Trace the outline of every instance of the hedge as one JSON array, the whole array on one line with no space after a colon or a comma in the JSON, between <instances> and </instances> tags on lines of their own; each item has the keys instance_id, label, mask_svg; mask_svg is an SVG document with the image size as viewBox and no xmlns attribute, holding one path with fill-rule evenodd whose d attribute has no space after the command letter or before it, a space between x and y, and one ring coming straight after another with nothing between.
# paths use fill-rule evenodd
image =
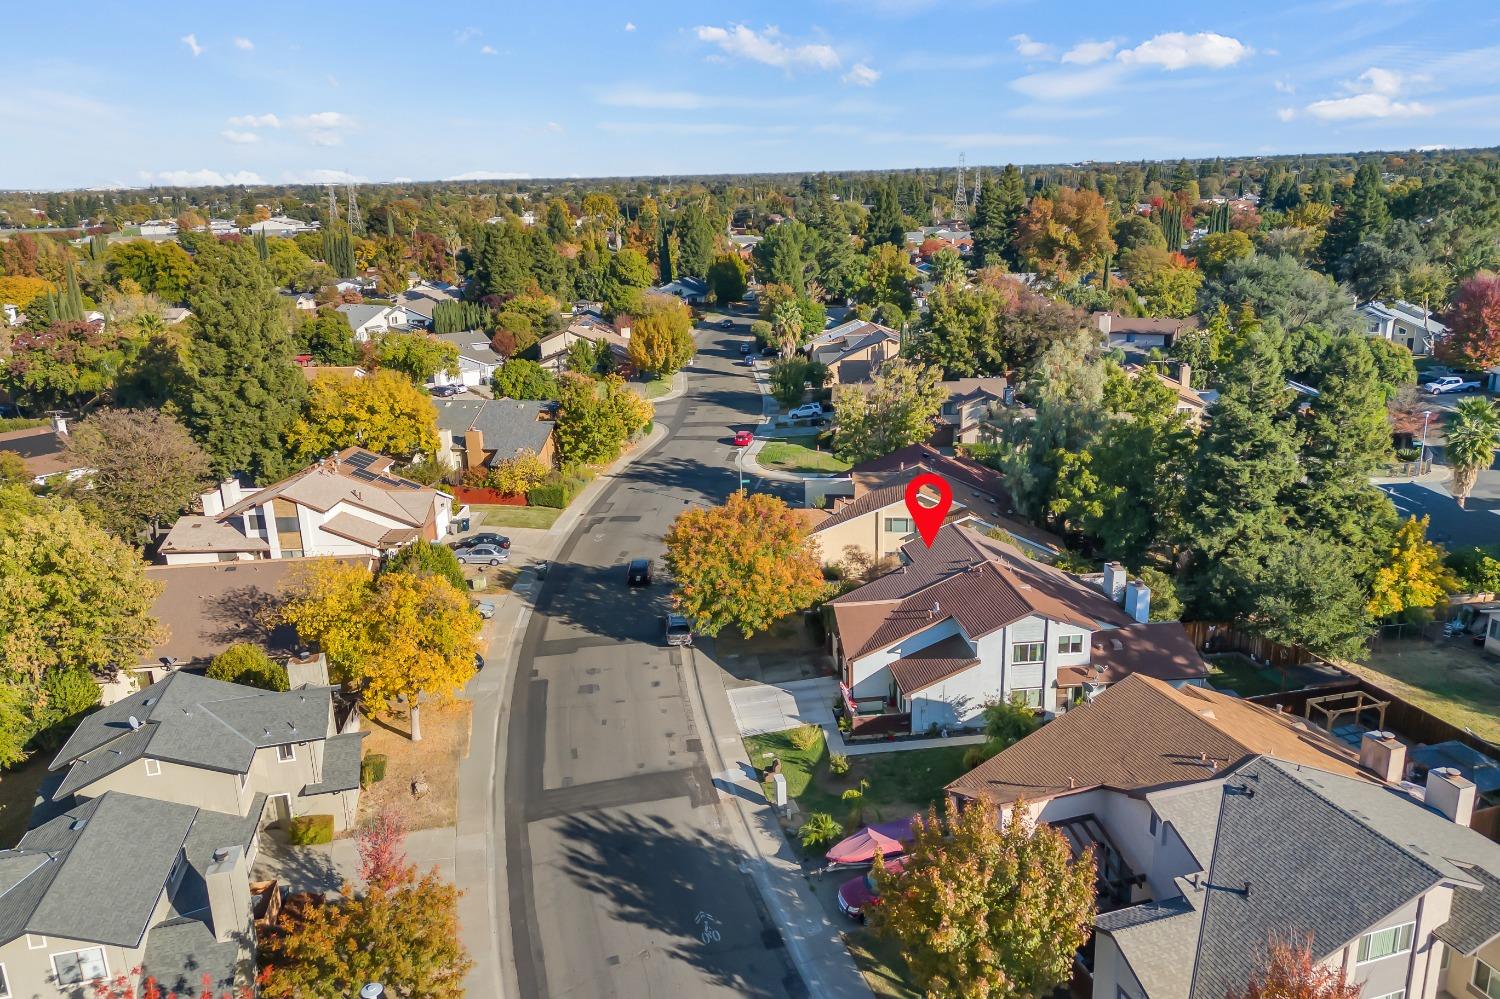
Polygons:
<instances>
[{"instance_id":1,"label":"hedge","mask_svg":"<svg viewBox=\"0 0 1500 999\"><path fill-rule=\"evenodd\" d=\"M296 817L291 820L288 832L290 844L297 846L321 845L330 843L333 837L334 819L331 814L315 814Z\"/></svg>"},{"instance_id":2,"label":"hedge","mask_svg":"<svg viewBox=\"0 0 1500 999\"><path fill-rule=\"evenodd\" d=\"M530 506L564 509L587 484L586 480L575 476L555 476L552 480L534 488L527 493L527 501Z\"/></svg>"},{"instance_id":3,"label":"hedge","mask_svg":"<svg viewBox=\"0 0 1500 999\"><path fill-rule=\"evenodd\" d=\"M361 771L360 782L362 787L367 787L372 784L382 781L386 776L387 758L384 754L368 754L361 762Z\"/></svg>"}]
</instances>

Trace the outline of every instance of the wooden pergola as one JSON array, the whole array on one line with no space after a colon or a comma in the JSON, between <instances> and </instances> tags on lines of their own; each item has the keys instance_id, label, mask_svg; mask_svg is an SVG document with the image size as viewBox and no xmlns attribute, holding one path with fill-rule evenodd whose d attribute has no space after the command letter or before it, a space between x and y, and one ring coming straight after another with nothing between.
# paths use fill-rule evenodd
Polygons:
<instances>
[{"instance_id":1,"label":"wooden pergola","mask_svg":"<svg viewBox=\"0 0 1500 999\"><path fill-rule=\"evenodd\" d=\"M1334 731L1337 719L1344 715L1352 715L1356 720L1364 710L1373 709L1378 712L1377 729L1384 729L1386 709L1390 704L1390 700L1379 700L1363 689L1348 691L1308 698L1304 711L1305 717L1312 721L1314 710L1326 719L1322 724L1330 732ZM1331 706L1337 702L1347 702L1336 706Z\"/></svg>"}]
</instances>

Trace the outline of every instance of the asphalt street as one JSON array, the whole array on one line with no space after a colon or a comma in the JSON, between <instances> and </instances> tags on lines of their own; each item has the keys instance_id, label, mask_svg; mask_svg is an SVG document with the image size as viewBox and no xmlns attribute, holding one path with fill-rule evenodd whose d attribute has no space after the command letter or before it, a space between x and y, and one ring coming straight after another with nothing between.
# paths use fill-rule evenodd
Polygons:
<instances>
[{"instance_id":1,"label":"asphalt street","mask_svg":"<svg viewBox=\"0 0 1500 999\"><path fill-rule=\"evenodd\" d=\"M694 710L683 650L664 647L660 630L670 588L661 566L662 537L675 517L690 506L719 504L740 484L732 433L756 425L763 404L747 369L733 365L748 331L743 321L734 331L705 329L682 396L659 405L655 420L668 431L660 443L610 483L563 543L522 638L510 703L501 802L505 855L502 906L508 903L517 985L521 997L800 997L807 993L740 853L728 840L727 818L705 756L702 720ZM626 564L634 557L655 558L658 571L653 587L631 591L626 584ZM751 488L789 493L789 484L756 480Z\"/></svg>"}]
</instances>

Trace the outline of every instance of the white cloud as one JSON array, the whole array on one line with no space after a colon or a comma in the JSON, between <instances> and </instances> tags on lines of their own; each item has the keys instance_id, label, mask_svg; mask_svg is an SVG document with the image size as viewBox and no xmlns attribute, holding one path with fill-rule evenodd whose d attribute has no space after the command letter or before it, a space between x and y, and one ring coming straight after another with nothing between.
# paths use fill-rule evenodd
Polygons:
<instances>
[{"instance_id":1,"label":"white cloud","mask_svg":"<svg viewBox=\"0 0 1500 999\"><path fill-rule=\"evenodd\" d=\"M485 44L480 49L481 54L488 56L493 56L497 54L497 50L491 45Z\"/></svg>"},{"instance_id":2,"label":"white cloud","mask_svg":"<svg viewBox=\"0 0 1500 999\"><path fill-rule=\"evenodd\" d=\"M1426 76L1406 76L1394 71L1373 67L1364 72L1355 82L1346 85L1347 89L1357 92L1367 92L1394 98L1402 93L1410 83L1426 81Z\"/></svg>"},{"instance_id":3,"label":"white cloud","mask_svg":"<svg viewBox=\"0 0 1500 999\"><path fill-rule=\"evenodd\" d=\"M1273 82L1273 86L1276 91L1280 93L1290 94L1294 94L1296 89L1294 85L1288 81L1279 79Z\"/></svg>"},{"instance_id":4,"label":"white cloud","mask_svg":"<svg viewBox=\"0 0 1500 999\"><path fill-rule=\"evenodd\" d=\"M713 108L760 109L795 107L806 103L804 98L756 98L745 96L717 96L688 91L659 89L632 85L622 85L597 93L597 102L604 106L649 110L693 110Z\"/></svg>"},{"instance_id":5,"label":"white cloud","mask_svg":"<svg viewBox=\"0 0 1500 999\"><path fill-rule=\"evenodd\" d=\"M307 139L315 145L324 146L333 146L341 144L345 133L358 127L355 119L343 113L334 111L324 111L306 115L296 116L291 119L291 125L306 135Z\"/></svg>"},{"instance_id":6,"label":"white cloud","mask_svg":"<svg viewBox=\"0 0 1500 999\"><path fill-rule=\"evenodd\" d=\"M1103 41L1087 41L1076 44L1061 57L1060 62L1083 65L1090 65L1110 58L1118 46L1118 42L1113 39Z\"/></svg>"},{"instance_id":7,"label":"white cloud","mask_svg":"<svg viewBox=\"0 0 1500 999\"><path fill-rule=\"evenodd\" d=\"M1325 121L1337 121L1358 119L1426 116L1432 113L1432 108L1418 102L1399 102L1384 94L1368 93L1344 98L1320 100L1309 104L1305 110L1315 117Z\"/></svg>"},{"instance_id":8,"label":"white cloud","mask_svg":"<svg viewBox=\"0 0 1500 999\"><path fill-rule=\"evenodd\" d=\"M1119 52L1118 59L1126 63L1159 66L1170 71L1194 67L1221 69L1235 64L1248 57L1254 50L1235 38L1211 32L1188 34L1180 32L1171 32L1158 35L1133 48Z\"/></svg>"},{"instance_id":9,"label":"white cloud","mask_svg":"<svg viewBox=\"0 0 1500 999\"><path fill-rule=\"evenodd\" d=\"M260 141L260 136L254 132L226 129L220 133L223 138L230 142L237 144L252 144Z\"/></svg>"},{"instance_id":10,"label":"white cloud","mask_svg":"<svg viewBox=\"0 0 1500 999\"><path fill-rule=\"evenodd\" d=\"M485 170L475 170L444 178L448 181L493 180L510 180L529 179L529 174L509 171Z\"/></svg>"},{"instance_id":11,"label":"white cloud","mask_svg":"<svg viewBox=\"0 0 1500 999\"><path fill-rule=\"evenodd\" d=\"M544 127L547 132L557 134L561 133L565 131L564 126L555 121L548 121Z\"/></svg>"},{"instance_id":12,"label":"white cloud","mask_svg":"<svg viewBox=\"0 0 1500 999\"><path fill-rule=\"evenodd\" d=\"M281 179L283 183L294 184L330 184L363 183L367 178L341 170L324 168L307 171L289 171L283 173Z\"/></svg>"},{"instance_id":13,"label":"white cloud","mask_svg":"<svg viewBox=\"0 0 1500 999\"><path fill-rule=\"evenodd\" d=\"M454 35L455 44L463 45L482 34L481 29L473 26L466 26L456 31Z\"/></svg>"},{"instance_id":14,"label":"white cloud","mask_svg":"<svg viewBox=\"0 0 1500 999\"><path fill-rule=\"evenodd\" d=\"M1037 59L1050 57L1053 51L1053 46L1032 39L1026 34L1011 35L1010 41L1014 43L1017 53L1027 58Z\"/></svg>"},{"instance_id":15,"label":"white cloud","mask_svg":"<svg viewBox=\"0 0 1500 999\"><path fill-rule=\"evenodd\" d=\"M1296 109L1289 107L1284 107L1277 110L1277 116L1281 121L1286 122L1293 120L1296 114Z\"/></svg>"},{"instance_id":16,"label":"white cloud","mask_svg":"<svg viewBox=\"0 0 1500 999\"><path fill-rule=\"evenodd\" d=\"M1075 71L1055 71L1032 74L1011 81L1011 87L1021 93L1038 100L1063 101L1096 95L1105 92L1118 85L1124 75L1124 67L1111 63Z\"/></svg>"},{"instance_id":17,"label":"white cloud","mask_svg":"<svg viewBox=\"0 0 1500 999\"><path fill-rule=\"evenodd\" d=\"M633 32L636 30L636 26L633 22L627 21L624 26L624 31L629 32Z\"/></svg>"},{"instance_id":18,"label":"white cloud","mask_svg":"<svg viewBox=\"0 0 1500 999\"><path fill-rule=\"evenodd\" d=\"M243 115L233 116L227 119L227 125L243 128L281 128L281 123L277 115L271 113L258 115Z\"/></svg>"},{"instance_id":19,"label":"white cloud","mask_svg":"<svg viewBox=\"0 0 1500 999\"><path fill-rule=\"evenodd\" d=\"M237 37L232 40L235 47L243 51L250 51L254 49L254 45L252 41L245 37Z\"/></svg>"},{"instance_id":20,"label":"white cloud","mask_svg":"<svg viewBox=\"0 0 1500 999\"><path fill-rule=\"evenodd\" d=\"M189 33L181 38L180 41L189 48L194 58L198 57L203 53L204 49L198 42L194 33Z\"/></svg>"},{"instance_id":21,"label":"white cloud","mask_svg":"<svg viewBox=\"0 0 1500 999\"><path fill-rule=\"evenodd\" d=\"M871 86L880 79L880 72L863 63L856 63L851 68L842 78L844 82L863 87Z\"/></svg>"},{"instance_id":22,"label":"white cloud","mask_svg":"<svg viewBox=\"0 0 1500 999\"><path fill-rule=\"evenodd\" d=\"M196 170L172 170L153 172L142 172L141 176L143 180L156 185L187 187L211 186L254 185L265 183L259 174L249 171L238 171L226 173L208 169Z\"/></svg>"},{"instance_id":23,"label":"white cloud","mask_svg":"<svg viewBox=\"0 0 1500 999\"><path fill-rule=\"evenodd\" d=\"M778 28L768 27L760 32L740 23L726 28L714 26L698 26L695 30L696 37L703 42L718 46L726 54L782 68L805 67L829 70L840 67L840 56L830 45L821 44L790 45L783 41Z\"/></svg>"},{"instance_id":24,"label":"white cloud","mask_svg":"<svg viewBox=\"0 0 1500 999\"><path fill-rule=\"evenodd\" d=\"M597 127L607 133L632 135L653 134L688 136L717 136L743 134L754 132L761 135L774 130L762 127L753 128L743 123L672 121L601 121Z\"/></svg>"}]
</instances>

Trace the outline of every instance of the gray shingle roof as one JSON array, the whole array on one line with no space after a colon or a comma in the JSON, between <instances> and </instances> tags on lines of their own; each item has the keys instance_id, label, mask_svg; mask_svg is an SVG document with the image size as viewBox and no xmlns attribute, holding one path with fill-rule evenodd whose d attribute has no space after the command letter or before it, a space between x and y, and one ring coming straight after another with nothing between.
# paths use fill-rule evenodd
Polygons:
<instances>
[{"instance_id":1,"label":"gray shingle roof","mask_svg":"<svg viewBox=\"0 0 1500 999\"><path fill-rule=\"evenodd\" d=\"M1191 966L1201 912L1185 899L1181 897L1134 906L1101 915L1096 918L1096 928L1112 936L1149 999L1186 999L1190 980L1183 970Z\"/></svg>"},{"instance_id":2,"label":"gray shingle roof","mask_svg":"<svg viewBox=\"0 0 1500 999\"><path fill-rule=\"evenodd\" d=\"M1471 955L1500 935L1500 873L1475 868L1470 872L1484 886L1478 890L1465 887L1455 888L1449 919L1434 931L1437 936L1462 954Z\"/></svg>"},{"instance_id":3,"label":"gray shingle roof","mask_svg":"<svg viewBox=\"0 0 1500 999\"><path fill-rule=\"evenodd\" d=\"M351 790L360 786L361 747L365 732L351 732L332 737L325 742L322 763L322 781L305 785L300 795L307 796Z\"/></svg>"},{"instance_id":4,"label":"gray shingle roof","mask_svg":"<svg viewBox=\"0 0 1500 999\"><path fill-rule=\"evenodd\" d=\"M52 771L73 764L77 777L71 772L54 796L63 797L125 764L145 756L224 772L247 773L256 748L327 738L332 720L331 688L305 688L284 692L268 692L183 672L174 672L143 690L86 716L51 764ZM133 731L128 720L134 716L141 728Z\"/></svg>"},{"instance_id":5,"label":"gray shingle roof","mask_svg":"<svg viewBox=\"0 0 1500 999\"><path fill-rule=\"evenodd\" d=\"M476 429L482 432L484 450L494 452L497 461L513 457L521 448L540 453L552 435L555 425L552 421L538 418L549 403L542 401L518 400L503 398L494 400L434 400L437 408L439 426L452 434L456 446L463 445L463 435L467 430Z\"/></svg>"}]
</instances>

